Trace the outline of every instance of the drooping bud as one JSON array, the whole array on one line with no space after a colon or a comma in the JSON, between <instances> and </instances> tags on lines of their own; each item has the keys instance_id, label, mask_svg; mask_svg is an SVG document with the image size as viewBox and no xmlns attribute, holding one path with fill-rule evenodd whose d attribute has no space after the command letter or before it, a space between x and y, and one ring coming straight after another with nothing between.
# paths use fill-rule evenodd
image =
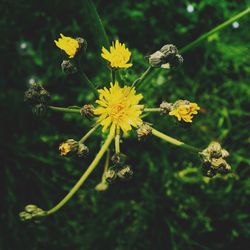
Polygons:
<instances>
[{"instance_id":1,"label":"drooping bud","mask_svg":"<svg viewBox=\"0 0 250 250\"><path fill-rule=\"evenodd\" d=\"M156 51L156 52L150 55L149 58L149 64L153 67L161 67L162 63L163 65L164 59L164 54L162 52L158 51Z\"/></svg>"},{"instance_id":2,"label":"drooping bud","mask_svg":"<svg viewBox=\"0 0 250 250\"><path fill-rule=\"evenodd\" d=\"M117 174L115 170L113 169L108 169L105 173L105 179L107 182L108 183L112 183L116 180L117 176Z\"/></svg>"},{"instance_id":3,"label":"drooping bud","mask_svg":"<svg viewBox=\"0 0 250 250\"><path fill-rule=\"evenodd\" d=\"M138 140L140 140L144 137L152 134L152 128L146 123L141 124L138 128L137 131Z\"/></svg>"},{"instance_id":4,"label":"drooping bud","mask_svg":"<svg viewBox=\"0 0 250 250\"><path fill-rule=\"evenodd\" d=\"M125 154L119 153L115 153L111 158L112 163L116 166L120 166L124 165L127 159L127 156Z\"/></svg>"},{"instance_id":5,"label":"drooping bud","mask_svg":"<svg viewBox=\"0 0 250 250\"><path fill-rule=\"evenodd\" d=\"M117 172L117 176L123 180L128 180L132 178L133 174L133 172L130 166L128 165L126 165Z\"/></svg>"},{"instance_id":6,"label":"drooping bud","mask_svg":"<svg viewBox=\"0 0 250 250\"><path fill-rule=\"evenodd\" d=\"M165 61L170 62L178 53L178 51L175 45L171 44L166 44L168 45L164 45L160 50L160 53L161 51L164 55L164 57Z\"/></svg>"},{"instance_id":7,"label":"drooping bud","mask_svg":"<svg viewBox=\"0 0 250 250\"><path fill-rule=\"evenodd\" d=\"M77 68L72 61L68 60L63 60L63 62L61 64L61 68L63 73L67 74L67 75L76 73L77 72Z\"/></svg>"},{"instance_id":8,"label":"drooping bud","mask_svg":"<svg viewBox=\"0 0 250 250\"><path fill-rule=\"evenodd\" d=\"M89 151L88 147L84 144L83 143L79 143L78 146L77 155L80 157L86 156L89 152Z\"/></svg>"},{"instance_id":9,"label":"drooping bud","mask_svg":"<svg viewBox=\"0 0 250 250\"><path fill-rule=\"evenodd\" d=\"M184 60L182 56L178 54L169 62L171 68L176 69L177 69L183 64Z\"/></svg>"},{"instance_id":10,"label":"drooping bud","mask_svg":"<svg viewBox=\"0 0 250 250\"><path fill-rule=\"evenodd\" d=\"M94 106L90 104L85 104L80 110L80 114L85 117L89 119L93 117L94 117Z\"/></svg>"}]
</instances>

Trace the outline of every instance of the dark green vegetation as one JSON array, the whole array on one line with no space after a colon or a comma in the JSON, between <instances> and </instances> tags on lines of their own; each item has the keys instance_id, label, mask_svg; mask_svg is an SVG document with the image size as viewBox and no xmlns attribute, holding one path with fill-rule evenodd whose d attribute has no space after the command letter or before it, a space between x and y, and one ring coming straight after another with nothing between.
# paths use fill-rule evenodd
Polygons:
<instances>
[{"instance_id":1,"label":"dark green vegetation","mask_svg":"<svg viewBox=\"0 0 250 250\"><path fill-rule=\"evenodd\" d=\"M249 15L239 20L240 28L234 29L231 25L219 33L212 36L206 41L183 55L185 61L181 69L170 74L162 73L141 87L145 103L152 107L164 100L173 101L184 98L197 102L202 108L200 115L196 116L191 127L183 127L172 117L164 117L154 113L145 119L157 125L158 129L195 146L203 148L212 140L219 140L231 154L229 161L235 173L222 178L214 178L207 184L200 174L200 162L197 156L152 137L143 142L138 142L135 135L126 140L122 147L123 152L128 154L135 173L134 178L129 182L113 184L106 193L97 193L93 188L100 181L102 163L70 202L59 212L37 223L21 223L18 214L26 204L32 203L46 209L51 207L64 196L77 180L97 151L100 144L99 137L95 135L87 142L91 151L88 160L61 158L58 153L58 144L68 138L80 138L88 129L90 122L76 115L49 112L43 119L34 117L23 101L23 94L31 77L40 80L53 97L53 104L58 106L81 105L93 100L93 95L77 75L68 77L61 73L60 64L63 57L52 41L62 33L72 36L81 36L87 39L89 45L83 65L90 78L98 85L109 83L109 73L105 68L100 57L100 37L85 6L86 1L11 1L3 0L0 5L1 57L0 97L1 101L0 117L1 123L0 141L1 171L1 214L0 249L7 250L59 249L94 250L104 249L119 250L150 249L244 249L250 237L249 206L250 183L249 170L249 111L250 90L249 85L250 70L249 55ZM180 49L199 36L247 7L247 1L204 0L195 2L193 14L186 11L187 1L146 0L142 1L115 0L111 1L94 1L111 41L117 37L133 50L133 68L123 75L129 82L147 68L146 56L158 49L165 43L174 43ZM29 46L25 49L20 48L23 41Z\"/></svg>"}]
</instances>

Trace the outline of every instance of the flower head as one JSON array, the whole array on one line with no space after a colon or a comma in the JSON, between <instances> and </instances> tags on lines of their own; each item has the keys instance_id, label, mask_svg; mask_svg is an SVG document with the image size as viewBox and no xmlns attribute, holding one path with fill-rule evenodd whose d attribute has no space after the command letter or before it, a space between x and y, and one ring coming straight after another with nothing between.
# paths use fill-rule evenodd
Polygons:
<instances>
[{"instance_id":1,"label":"flower head","mask_svg":"<svg viewBox=\"0 0 250 250\"><path fill-rule=\"evenodd\" d=\"M62 34L59 35L62 37L57 40L59 41L54 40L55 43L57 47L58 47L66 53L69 57L69 58L73 58L77 52L80 47L79 43L76 39L69 37L67 37Z\"/></svg>"},{"instance_id":2,"label":"flower head","mask_svg":"<svg viewBox=\"0 0 250 250\"><path fill-rule=\"evenodd\" d=\"M63 156L67 155L69 153L77 150L79 145L78 142L72 139L68 139L67 141L60 144L59 147L60 154Z\"/></svg>"},{"instance_id":3,"label":"flower head","mask_svg":"<svg viewBox=\"0 0 250 250\"><path fill-rule=\"evenodd\" d=\"M110 50L109 52L106 48L102 47L102 52L101 56L105 59L110 62L110 66L113 68L128 68L132 66L132 64L127 62L129 61L131 56L131 52L125 46L125 44L120 43L117 39L110 48Z\"/></svg>"},{"instance_id":4,"label":"flower head","mask_svg":"<svg viewBox=\"0 0 250 250\"><path fill-rule=\"evenodd\" d=\"M200 108L196 103L192 103L186 100L180 100L176 102L175 103L172 108L172 109L169 113L169 115L172 115L177 117L178 121L184 120L182 121L187 122L191 123L192 121L193 115L198 113L198 111Z\"/></svg>"},{"instance_id":5,"label":"flower head","mask_svg":"<svg viewBox=\"0 0 250 250\"><path fill-rule=\"evenodd\" d=\"M99 99L95 102L100 105L94 110L94 114L99 116L98 122L103 126L103 132L110 126L114 128L121 128L124 133L126 133L132 129L132 126L137 127L142 121L140 117L142 111L143 105L139 105L139 101L144 97L140 94L136 95L135 89L128 86L120 87L117 82L114 84L111 83L111 87L108 89L106 88L98 90L99 94Z\"/></svg>"}]
</instances>

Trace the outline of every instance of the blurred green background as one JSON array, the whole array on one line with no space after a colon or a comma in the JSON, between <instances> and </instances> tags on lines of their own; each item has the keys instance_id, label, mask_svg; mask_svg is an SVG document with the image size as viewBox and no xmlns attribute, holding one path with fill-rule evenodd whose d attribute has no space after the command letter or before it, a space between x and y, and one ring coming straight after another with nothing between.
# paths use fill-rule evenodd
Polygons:
<instances>
[{"instance_id":1,"label":"blurred green background","mask_svg":"<svg viewBox=\"0 0 250 250\"><path fill-rule=\"evenodd\" d=\"M45 209L50 208L62 198L78 179L99 148L101 141L97 133L87 142L91 152L88 159L61 158L58 153L58 145L67 138L79 139L88 129L91 123L75 114L49 113L43 118L34 117L29 108L23 101L23 94L30 82L38 81L51 93L53 106L81 105L93 101L93 95L77 75L65 76L59 68L64 55L55 47L53 40L58 38L60 33L73 37L82 36L88 41L88 50L82 64L90 79L98 85L106 85L109 81L109 71L105 68L100 55L101 39L88 9L86 0L78 1L38 1L24 0L16 1L2 0L0 4L1 56L0 96L1 102L0 114L1 124L0 140L1 146L1 202L0 249L7 250L73 249L92 250L106 249L119 250L147 249L151 250L170 249L246 249L250 236L249 205L250 183L249 172L249 102L250 96L249 79L250 75L249 50L249 16L245 16L219 33L213 35L197 47L183 54L184 63L180 70L169 73L163 72L142 86L141 91L144 96L144 103L150 107L158 105L163 100L173 101L183 98L197 102L202 108L202 112L195 118L191 127L183 127L172 117L165 117L154 114L144 119L154 124L159 130L200 148L205 148L211 140L219 140L231 154L229 161L234 172L224 177L214 178L209 182L201 176L199 157L153 137L139 143L134 132L122 145L122 151L128 155L130 164L134 167L134 177L130 182L114 183L105 193L97 193L94 188L101 178L103 162L66 206L57 213L36 223L21 223L18 214L26 204L36 204ZM95 0L95 4L111 41L118 38L132 50L134 67L120 75L129 83L146 69L148 55L167 43L173 43L180 49L202 34L246 8L250 1L203 0L199 1L149 0L140 1L118 0Z\"/></svg>"}]
</instances>

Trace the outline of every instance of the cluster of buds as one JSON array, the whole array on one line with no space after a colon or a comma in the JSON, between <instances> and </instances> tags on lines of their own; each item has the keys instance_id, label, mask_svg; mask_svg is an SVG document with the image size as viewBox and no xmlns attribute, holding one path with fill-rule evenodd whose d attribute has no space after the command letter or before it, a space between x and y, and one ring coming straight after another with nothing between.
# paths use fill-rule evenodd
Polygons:
<instances>
[{"instance_id":1,"label":"cluster of buds","mask_svg":"<svg viewBox=\"0 0 250 250\"><path fill-rule=\"evenodd\" d=\"M128 165L126 163L127 156L121 153L116 153L112 156L111 160L113 164L113 166L108 169L105 173L105 179L108 184L113 183L117 178L117 177L122 180L127 180L131 179L133 175L133 171L131 167Z\"/></svg>"},{"instance_id":2,"label":"cluster of buds","mask_svg":"<svg viewBox=\"0 0 250 250\"><path fill-rule=\"evenodd\" d=\"M28 103L32 108L32 112L36 115L41 116L45 114L46 112L48 103L50 99L50 95L48 91L43 88L41 84L36 83L32 83L29 88L25 91L24 96L24 101Z\"/></svg>"},{"instance_id":3,"label":"cluster of buds","mask_svg":"<svg viewBox=\"0 0 250 250\"><path fill-rule=\"evenodd\" d=\"M184 61L182 56L179 54L177 49L175 45L171 44L166 44L168 45L165 45L159 50L155 52L149 56L149 64L153 67L158 67L170 69L169 68L177 69L183 62Z\"/></svg>"},{"instance_id":4,"label":"cluster of buds","mask_svg":"<svg viewBox=\"0 0 250 250\"><path fill-rule=\"evenodd\" d=\"M200 154L202 158L203 162L203 172L205 176L212 177L216 175L217 173L224 174L228 173L231 169L231 167L226 161L224 158L228 157L229 155L228 151L222 148L219 142L211 142L206 149L203 150Z\"/></svg>"},{"instance_id":5,"label":"cluster of buds","mask_svg":"<svg viewBox=\"0 0 250 250\"><path fill-rule=\"evenodd\" d=\"M94 116L94 106L90 104L85 104L80 110L80 112L81 116L85 117L89 119L93 118Z\"/></svg>"},{"instance_id":6,"label":"cluster of buds","mask_svg":"<svg viewBox=\"0 0 250 250\"><path fill-rule=\"evenodd\" d=\"M42 217L46 215L46 212L40 208L39 208L35 205L32 204L25 206L24 211L20 212L19 215L20 219L23 221L31 220L32 219L36 217Z\"/></svg>"},{"instance_id":7,"label":"cluster of buds","mask_svg":"<svg viewBox=\"0 0 250 250\"><path fill-rule=\"evenodd\" d=\"M143 138L152 134L152 130L151 126L147 123L143 123L138 127L137 131L137 135L139 141L140 140Z\"/></svg>"},{"instance_id":8,"label":"cluster of buds","mask_svg":"<svg viewBox=\"0 0 250 250\"><path fill-rule=\"evenodd\" d=\"M76 141L73 139L69 139L59 145L59 150L61 155L64 156L70 154L68 153L74 154L75 152L77 156L82 157L88 154L89 150L87 146L84 144L80 142Z\"/></svg>"}]
</instances>

